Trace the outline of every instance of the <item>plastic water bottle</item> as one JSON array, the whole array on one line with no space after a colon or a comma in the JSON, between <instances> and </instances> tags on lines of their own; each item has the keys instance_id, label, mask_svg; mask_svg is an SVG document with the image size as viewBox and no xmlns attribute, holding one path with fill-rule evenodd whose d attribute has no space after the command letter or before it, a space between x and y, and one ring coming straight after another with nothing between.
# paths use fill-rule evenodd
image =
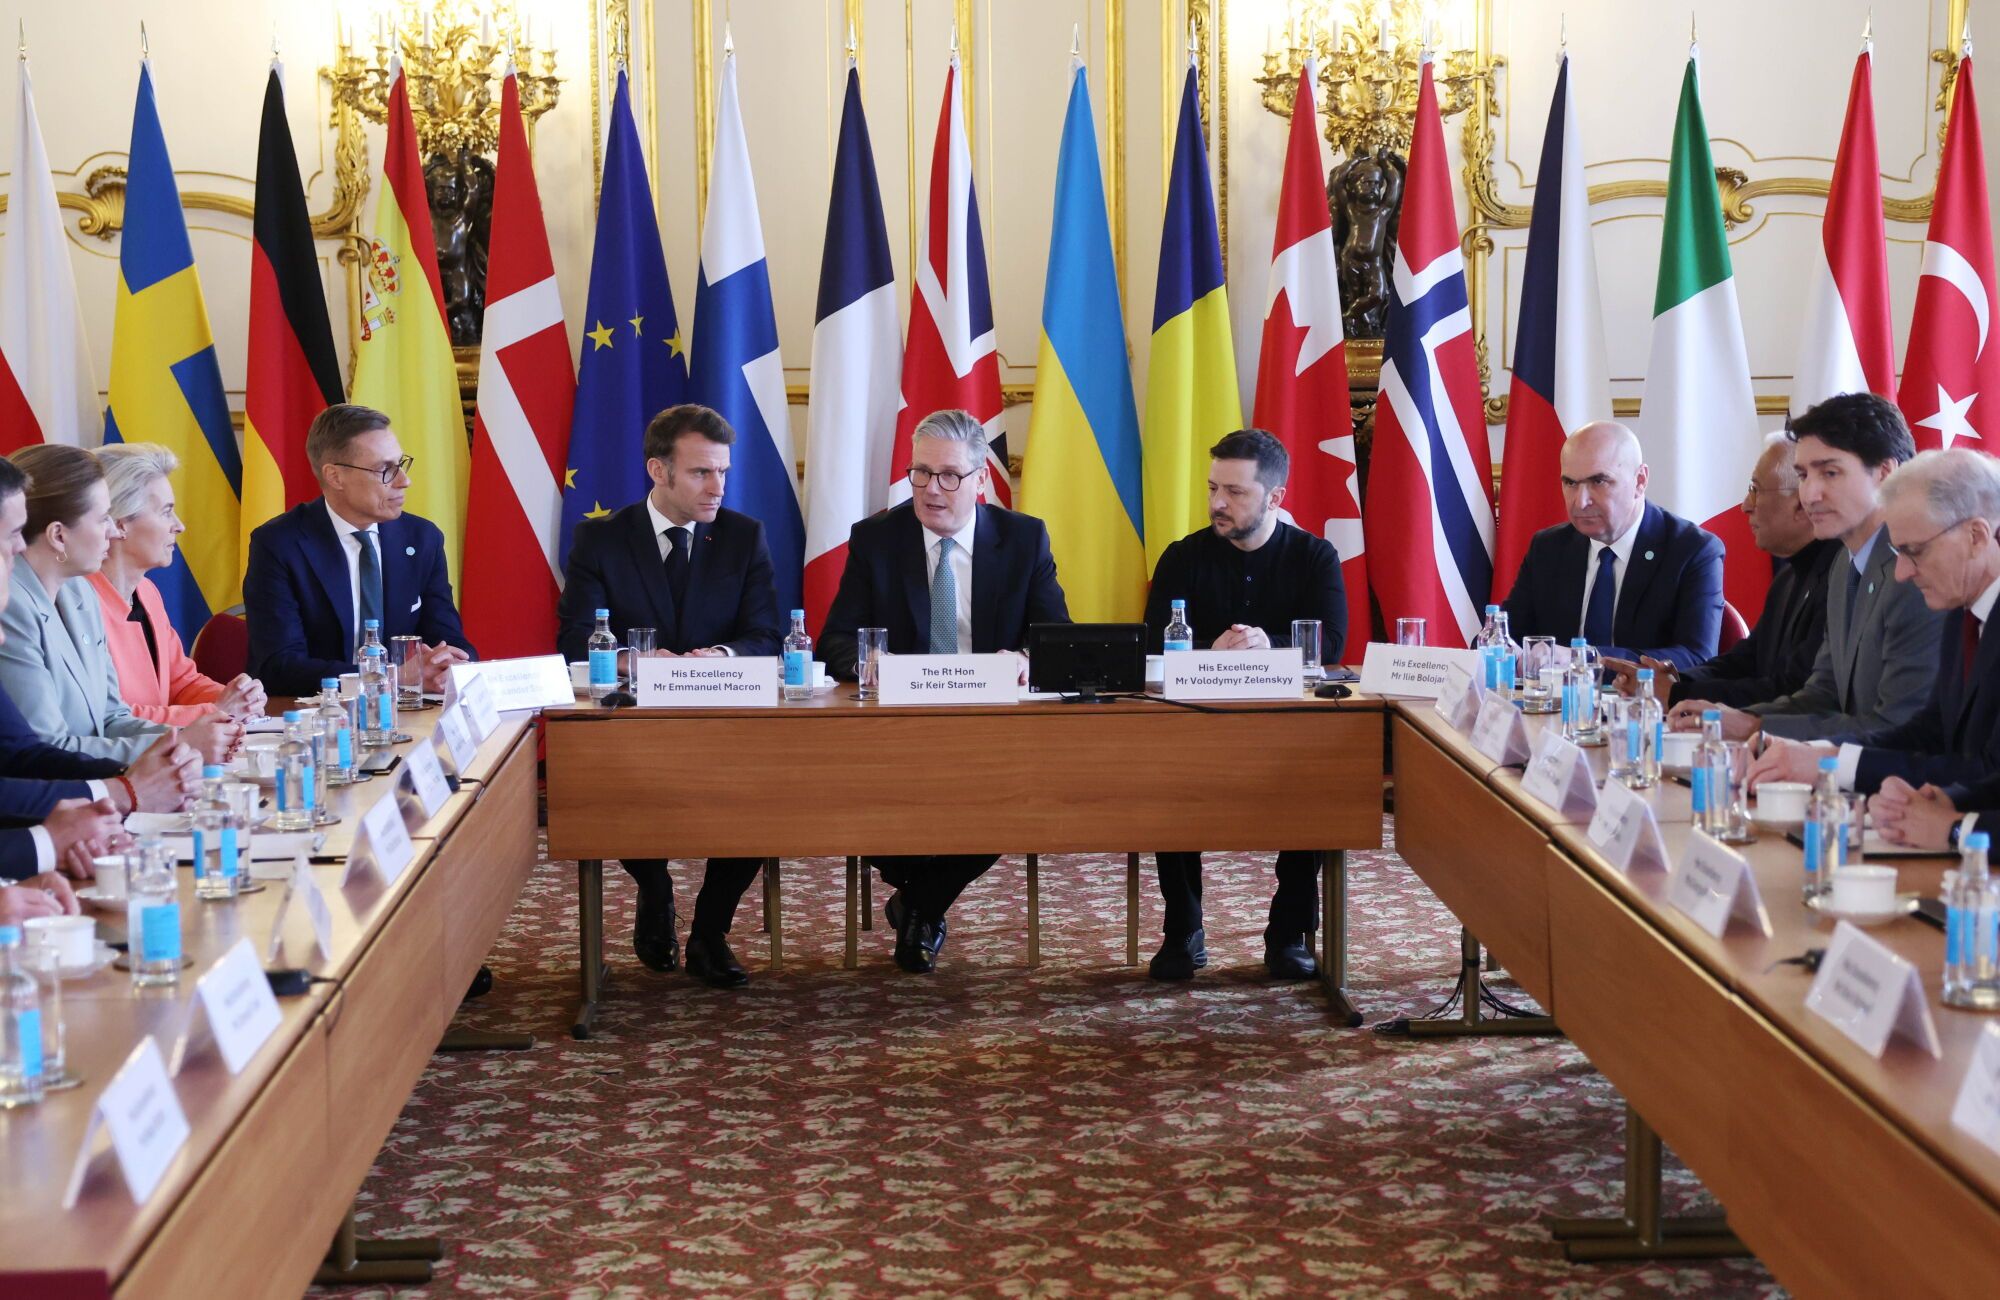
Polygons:
<instances>
[{"instance_id":1,"label":"plastic water bottle","mask_svg":"<svg viewBox=\"0 0 2000 1300\"><path fill-rule=\"evenodd\" d=\"M341 696L338 678L322 679L322 695L316 712L322 738L320 770L322 788L352 784L354 777L355 747L351 716Z\"/></svg>"},{"instance_id":2,"label":"plastic water bottle","mask_svg":"<svg viewBox=\"0 0 2000 1300\"><path fill-rule=\"evenodd\" d=\"M9 1109L41 1102L44 1083L44 1046L39 987L33 975L24 968L21 951L22 934L19 926L0 926L0 1109Z\"/></svg>"},{"instance_id":3,"label":"plastic water bottle","mask_svg":"<svg viewBox=\"0 0 2000 1300\"><path fill-rule=\"evenodd\" d=\"M618 643L610 627L610 614L607 608L597 608L595 612L595 627L588 641L589 693L592 701L599 701L618 689Z\"/></svg>"},{"instance_id":4,"label":"plastic water bottle","mask_svg":"<svg viewBox=\"0 0 2000 1300\"><path fill-rule=\"evenodd\" d=\"M371 648L385 650L381 641L379 620L369 619L363 621L361 636L356 649L356 659L357 665L363 660Z\"/></svg>"},{"instance_id":5,"label":"plastic water bottle","mask_svg":"<svg viewBox=\"0 0 2000 1300\"><path fill-rule=\"evenodd\" d=\"M1193 647L1191 628L1186 617L1186 601L1174 598L1171 602L1171 615L1163 635L1163 652L1191 651Z\"/></svg>"},{"instance_id":6,"label":"plastic water bottle","mask_svg":"<svg viewBox=\"0 0 2000 1300\"><path fill-rule=\"evenodd\" d=\"M1477 652L1481 675L1481 686L1488 691L1496 690L1499 661L1497 628L1501 610L1499 604L1489 604L1485 606L1483 625L1473 640L1473 648Z\"/></svg>"},{"instance_id":7,"label":"plastic water bottle","mask_svg":"<svg viewBox=\"0 0 2000 1300\"><path fill-rule=\"evenodd\" d=\"M2000 1010L2000 899L1989 873L1989 835L1976 831L1963 837L1960 865L1947 890L1947 947L1943 999L1947 1004L1979 1010Z\"/></svg>"},{"instance_id":8,"label":"plastic water bottle","mask_svg":"<svg viewBox=\"0 0 2000 1300\"><path fill-rule=\"evenodd\" d=\"M129 873L127 910L128 932L128 961L134 987L173 986L181 980L182 934L174 856L157 838L145 838L128 855Z\"/></svg>"},{"instance_id":9,"label":"plastic water bottle","mask_svg":"<svg viewBox=\"0 0 2000 1300\"><path fill-rule=\"evenodd\" d=\"M783 643L783 698L788 701L810 700L813 691L812 640L805 629L805 611L795 608L791 613L791 629Z\"/></svg>"},{"instance_id":10,"label":"plastic water bottle","mask_svg":"<svg viewBox=\"0 0 2000 1300\"><path fill-rule=\"evenodd\" d=\"M221 765L206 765L203 770L201 789L191 811L192 851L196 898L213 901L234 899L240 892L238 827L236 817L222 789L226 776Z\"/></svg>"},{"instance_id":11,"label":"plastic water bottle","mask_svg":"<svg viewBox=\"0 0 2000 1300\"><path fill-rule=\"evenodd\" d=\"M272 829L282 831L312 830L315 822L317 783L313 747L308 740L302 714L297 709L284 712L285 736L277 747L274 780L276 809L270 821Z\"/></svg>"},{"instance_id":12,"label":"plastic water bottle","mask_svg":"<svg viewBox=\"0 0 2000 1300\"><path fill-rule=\"evenodd\" d=\"M361 743L363 748L384 748L394 743L396 719L395 706L395 679L387 668L385 651L380 646L369 648L361 662L359 705L361 716Z\"/></svg>"},{"instance_id":13,"label":"plastic water bottle","mask_svg":"<svg viewBox=\"0 0 2000 1300\"><path fill-rule=\"evenodd\" d=\"M1830 892L1832 870L1846 861L1848 801L1839 788L1837 776L1838 760L1834 755L1819 760L1819 774L1808 802L1806 823L1803 830L1804 858L1803 898L1809 902Z\"/></svg>"},{"instance_id":14,"label":"plastic water bottle","mask_svg":"<svg viewBox=\"0 0 2000 1300\"><path fill-rule=\"evenodd\" d=\"M1722 741L1720 709L1709 709L1702 712L1700 738L1691 757L1690 780L1694 821L1699 828L1713 836L1722 837L1729 829L1728 804L1729 772L1728 757Z\"/></svg>"}]
</instances>

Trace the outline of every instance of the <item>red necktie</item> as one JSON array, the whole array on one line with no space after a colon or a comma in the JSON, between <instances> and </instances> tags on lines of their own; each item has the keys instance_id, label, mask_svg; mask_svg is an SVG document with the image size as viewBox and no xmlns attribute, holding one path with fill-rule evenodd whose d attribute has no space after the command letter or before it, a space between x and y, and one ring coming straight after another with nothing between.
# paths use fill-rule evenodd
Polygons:
<instances>
[{"instance_id":1,"label":"red necktie","mask_svg":"<svg viewBox=\"0 0 2000 1300\"><path fill-rule=\"evenodd\" d=\"M1968 609L1963 620L1962 681L1969 682L1972 676L1974 662L1978 652L1982 625L1981 620Z\"/></svg>"}]
</instances>

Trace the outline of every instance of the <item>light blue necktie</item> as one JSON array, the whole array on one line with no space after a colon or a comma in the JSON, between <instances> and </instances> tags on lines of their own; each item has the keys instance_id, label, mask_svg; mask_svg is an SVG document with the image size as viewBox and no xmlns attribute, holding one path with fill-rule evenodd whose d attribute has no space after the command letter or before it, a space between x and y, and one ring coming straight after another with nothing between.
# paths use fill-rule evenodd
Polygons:
<instances>
[{"instance_id":1,"label":"light blue necktie","mask_svg":"<svg viewBox=\"0 0 2000 1300\"><path fill-rule=\"evenodd\" d=\"M956 584L951 561L954 539L947 537L939 540L938 558L930 589L930 632L929 651L933 654L957 654L959 649L957 628L958 620Z\"/></svg>"}]
</instances>

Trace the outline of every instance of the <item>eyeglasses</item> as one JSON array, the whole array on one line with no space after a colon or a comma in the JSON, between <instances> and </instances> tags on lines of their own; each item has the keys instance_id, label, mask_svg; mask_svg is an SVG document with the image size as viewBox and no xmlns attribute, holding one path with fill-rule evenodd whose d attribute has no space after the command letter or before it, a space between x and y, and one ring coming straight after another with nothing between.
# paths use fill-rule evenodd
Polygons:
<instances>
[{"instance_id":1,"label":"eyeglasses","mask_svg":"<svg viewBox=\"0 0 2000 1300\"><path fill-rule=\"evenodd\" d=\"M1762 496L1796 495L1799 489L1795 486L1787 487L1763 487L1753 480L1748 485L1746 492L1746 499L1753 504Z\"/></svg>"},{"instance_id":2,"label":"eyeglasses","mask_svg":"<svg viewBox=\"0 0 2000 1300\"><path fill-rule=\"evenodd\" d=\"M934 479L945 492L956 491L962 482L973 475L944 471L934 471L920 467L912 467L908 476L913 487L919 489L927 487Z\"/></svg>"},{"instance_id":3,"label":"eyeglasses","mask_svg":"<svg viewBox=\"0 0 2000 1300\"><path fill-rule=\"evenodd\" d=\"M393 464L375 467L365 467L342 462L329 462L335 465L378 477L383 485L390 485L399 476L407 475L414 464L414 457L406 454Z\"/></svg>"},{"instance_id":4,"label":"eyeglasses","mask_svg":"<svg viewBox=\"0 0 2000 1300\"><path fill-rule=\"evenodd\" d=\"M1970 517L1958 519L1922 541L1899 546L1892 542L1886 542L1892 555L1908 559L1913 566L1921 563L1930 546L1947 533L1968 522Z\"/></svg>"}]
</instances>

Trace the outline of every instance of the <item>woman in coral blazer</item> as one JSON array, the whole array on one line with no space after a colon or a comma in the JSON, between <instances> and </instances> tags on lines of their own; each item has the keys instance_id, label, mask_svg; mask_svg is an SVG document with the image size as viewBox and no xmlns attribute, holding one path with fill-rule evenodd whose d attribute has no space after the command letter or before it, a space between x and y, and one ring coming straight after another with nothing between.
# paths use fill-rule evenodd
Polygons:
<instances>
[{"instance_id":1,"label":"woman in coral blazer","mask_svg":"<svg viewBox=\"0 0 2000 1300\"><path fill-rule=\"evenodd\" d=\"M143 574L171 564L177 537L186 528L177 515L170 477L179 463L168 448L151 444L111 444L96 451L110 490L111 513L124 532L112 541L101 569L88 577L100 604L106 645L117 674L120 694L135 716L152 722L181 727L217 710L236 717L256 716L264 711L266 693L256 680L242 674L226 686L203 675L189 658L166 613L158 587Z\"/></svg>"}]
</instances>

